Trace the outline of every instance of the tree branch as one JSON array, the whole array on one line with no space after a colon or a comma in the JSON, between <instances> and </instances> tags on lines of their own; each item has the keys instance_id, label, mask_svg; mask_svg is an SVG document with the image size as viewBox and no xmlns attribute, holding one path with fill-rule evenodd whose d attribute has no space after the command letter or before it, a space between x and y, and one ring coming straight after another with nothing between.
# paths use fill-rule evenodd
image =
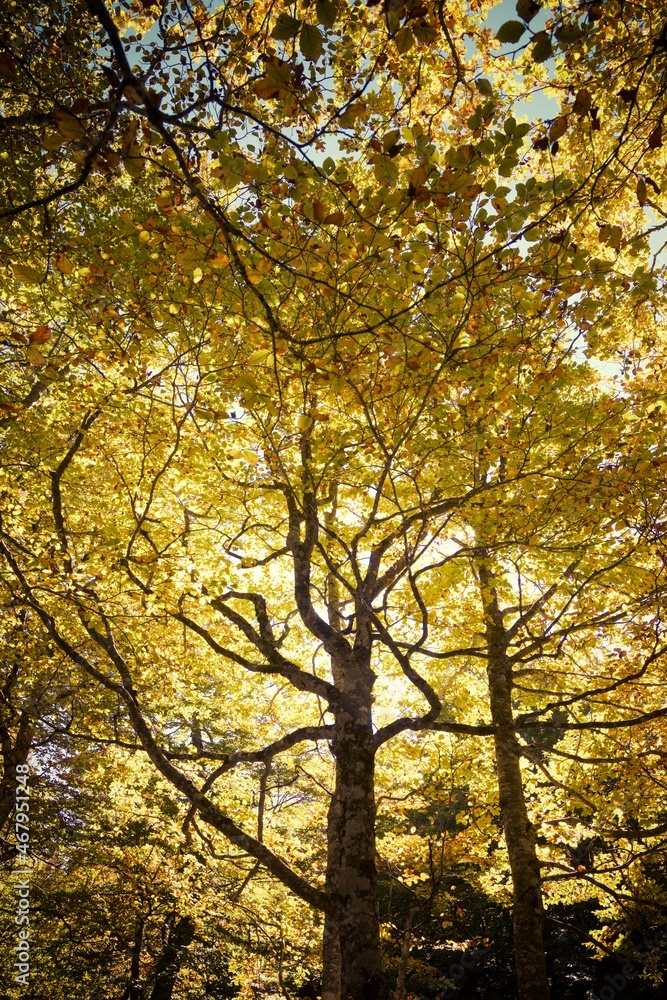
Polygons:
<instances>
[{"instance_id":1,"label":"tree branch","mask_svg":"<svg viewBox=\"0 0 667 1000\"><path fill-rule=\"evenodd\" d=\"M90 635L106 653L118 670L124 682L119 684L100 671L61 634L52 615L42 607L8 547L0 539L0 549L22 587L27 602L39 616L52 639L78 667L109 690L114 691L125 703L130 721L147 755L158 771L194 805L204 821L224 835L234 845L256 859L275 877L299 897L315 908L325 911L328 905L324 892L309 883L262 843L245 832L201 791L187 775L174 766L155 739L140 709L132 687L130 672L112 640L93 630Z\"/></svg>"}]
</instances>

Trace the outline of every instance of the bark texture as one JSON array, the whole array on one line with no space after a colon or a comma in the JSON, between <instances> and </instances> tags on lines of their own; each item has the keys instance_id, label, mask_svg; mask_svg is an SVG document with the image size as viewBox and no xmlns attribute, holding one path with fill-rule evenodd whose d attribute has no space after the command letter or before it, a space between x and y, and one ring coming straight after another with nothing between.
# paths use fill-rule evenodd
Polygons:
<instances>
[{"instance_id":1,"label":"bark texture","mask_svg":"<svg viewBox=\"0 0 667 1000\"><path fill-rule=\"evenodd\" d=\"M375 833L376 814L374 781L376 748L373 738L372 715L374 675L370 665L372 634L363 599L356 602L356 631L353 645L349 646L341 634L345 625L338 579L330 572L326 582L326 592L332 677L341 697L335 708L334 736L331 747L335 760L335 785L328 816L327 897L335 902L332 910L326 915L323 944L323 1000L386 1000L388 992L381 970L382 955L378 906ZM334 509L327 519L329 529L333 528L335 505Z\"/></svg>"},{"instance_id":2,"label":"bark texture","mask_svg":"<svg viewBox=\"0 0 667 1000\"><path fill-rule=\"evenodd\" d=\"M0 780L0 833L4 829L14 809L16 792L16 767L25 764L31 747L35 726L35 718L24 709L20 714L16 734L13 742L10 727L11 715L7 712L7 719L0 715L0 747L2 754L2 776Z\"/></svg>"},{"instance_id":3,"label":"bark texture","mask_svg":"<svg viewBox=\"0 0 667 1000\"><path fill-rule=\"evenodd\" d=\"M345 727L336 742L336 767L340 806L338 818L340 861L337 883L341 972L341 1000L370 1000L381 995L380 962L381 958L379 917L377 907L377 877L375 857L374 753L370 745L370 734Z\"/></svg>"},{"instance_id":4,"label":"bark texture","mask_svg":"<svg viewBox=\"0 0 667 1000\"><path fill-rule=\"evenodd\" d=\"M494 740L501 816L509 857L513 886L513 937L519 1000L551 1000L544 945L544 912L541 888L540 867L536 849L536 833L528 815L520 765L520 746L515 733L511 699L512 689L512 668L508 653L508 638L493 582L493 573L484 561L479 567L480 582L485 615L488 656L488 677L491 713L494 729Z\"/></svg>"},{"instance_id":5,"label":"bark texture","mask_svg":"<svg viewBox=\"0 0 667 1000\"><path fill-rule=\"evenodd\" d=\"M335 902L333 922L337 931L340 959L340 1000L383 1000L387 993L381 966L382 955L377 897L377 874L375 858L375 749L372 730L372 689L375 678L369 664L370 657L364 643L359 642L355 650L332 664L334 676L342 691L343 697L336 714L335 733L332 748L336 762L335 789L331 812L331 841L337 846L330 860L333 895ZM325 982L330 982L330 970L325 965ZM333 947L328 961L336 961Z\"/></svg>"},{"instance_id":6,"label":"bark texture","mask_svg":"<svg viewBox=\"0 0 667 1000\"><path fill-rule=\"evenodd\" d=\"M341 1000L341 968L340 931L337 913L327 912L324 919L323 952L322 1000ZM338 878L340 867L340 853L338 841L338 832L340 825L340 805L337 787L332 797L328 813L326 895L329 899L338 898Z\"/></svg>"}]
</instances>

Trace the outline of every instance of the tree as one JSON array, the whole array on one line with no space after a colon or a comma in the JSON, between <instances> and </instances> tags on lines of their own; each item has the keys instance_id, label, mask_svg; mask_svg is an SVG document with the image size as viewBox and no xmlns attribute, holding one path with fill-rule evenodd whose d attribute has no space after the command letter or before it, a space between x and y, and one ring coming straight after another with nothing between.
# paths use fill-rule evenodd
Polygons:
<instances>
[{"instance_id":1,"label":"tree","mask_svg":"<svg viewBox=\"0 0 667 1000\"><path fill-rule=\"evenodd\" d=\"M515 886L516 957L521 996L548 996L536 838L529 828L518 734L534 732L541 716L627 684L631 690L662 655L660 624L640 617L663 592L646 527L658 517L654 495L629 490L625 471L659 459L660 442L641 452L623 424L638 411L586 368L576 344L585 334L589 352L610 351L610 325L630 300L638 305L656 286L643 262L646 245L625 187L607 195L610 221L600 231L588 209L599 179L588 170L549 179L554 142L576 151L587 138L562 115L520 165L529 128L507 113L507 98L484 77L474 93L465 84L466 67L456 50L444 65L432 30L451 43L448 21L407 9L388 14L317 5L324 26L335 15L345 19L324 48L338 89L335 113L318 72L322 30L309 21L285 15L264 22L256 38L198 9L184 30L183 13L163 10L147 74L132 70L120 23L96 3L75 39L85 62L101 28L115 60L93 46L94 58L108 70L111 92L91 108L56 112L60 82L46 73L29 77L65 145L45 172L24 171L20 199L7 210L13 274L27 289L10 288L6 313L16 343L8 355L16 389L4 407L22 421L8 424L4 551L15 599L25 601L63 653L118 700L136 737L156 769L187 799L195 812L325 917L325 994L344 998L383 993L374 841L376 751L401 733L427 729L494 738L504 827ZM259 788L256 837L209 793L214 781L243 764L262 764L267 777L277 756L307 742L331 745L326 871L318 882L264 843L263 794ZM526 696L524 713L512 706L512 666L590 653L580 635L635 629L641 664L629 674L622 663L607 687L564 689L554 703ZM208 747L198 734L203 706L213 690L265 700L273 690L257 682L276 675L297 693L260 749ZM439 689L448 680L425 666L481 660L489 665L489 722L455 703L444 713ZM170 37L193 63L194 100L186 107L184 83L159 99L152 77L166 71ZM272 37L287 46L297 34L311 83L295 54L285 60L266 50L259 77L251 57ZM372 708L377 675L407 687L398 704ZM466 616L449 642L452 608L439 602L451 587L466 595ZM320 164L310 155L315 143L336 132L344 155ZM661 705L632 717L591 719L590 730L661 718ZM13 99L20 103L12 127L44 127L24 118L25 90L6 63ZM351 130L367 139L373 173L360 161L344 154ZM364 31L376 57L374 70L378 93L354 44ZM429 121L429 101L452 78L441 121ZM624 567L632 565L633 594L626 611L617 607ZM247 121L264 130L259 154L237 130ZM258 680L242 679L227 687L220 663L229 661ZM56 272L34 266L39 250L56 251ZM193 633L199 669L193 670L181 633ZM25 195L26 177L56 186ZM6 44L13 60L25 57L15 34ZM104 173L104 188L85 187L93 169ZM614 221L626 217L634 227L626 239ZM48 208L41 234L31 209ZM531 256L513 245L521 236L532 244ZM432 69L417 88L422 57ZM32 263L16 259L20 239ZM132 186L115 172L123 159ZM154 14L138 14L141 32Z\"/></svg>"},{"instance_id":2,"label":"tree","mask_svg":"<svg viewBox=\"0 0 667 1000\"><path fill-rule=\"evenodd\" d=\"M427 728L482 735L494 732L492 725L440 720L441 702L433 687L412 665L413 656L495 656L492 631L488 653L473 644L445 649L425 645L425 628L437 633L430 594L442 566L479 556L478 536L457 543L454 551L442 551L445 530L451 538L493 518L509 525L510 539L493 538L493 547L501 551L556 532L566 535L567 561L584 541L592 559L591 530L598 512L581 525L582 540L576 538L565 500L599 464L599 429L620 414L614 401L584 428L576 452L567 430L575 413L591 409L588 399L560 415L559 430L520 439L497 476L479 478L479 436L476 393L450 396L461 415L461 428L453 440L433 438L432 391L457 382L458 364L435 381L401 365L393 370L377 360L382 348L367 346L363 361L333 357L331 364L347 374L315 380L304 358L284 353L277 386L274 361L260 349L245 401L246 417L230 420L228 436L205 434L201 479L196 475L190 428L197 420L202 373L215 372L204 412L221 412L219 365L198 354L196 370L176 366L144 400L135 395L125 419L126 401L87 414L67 453L47 478L53 507L46 535L58 534L60 553L53 551L52 571L59 579L58 559L76 588L59 586L57 621L14 556L23 536L6 530L5 555L31 606L62 650L126 704L131 723L156 767L192 802L204 819L261 862L307 902L323 908L343 957L343 991L364 990L380 963L374 864L374 759L377 748L402 731ZM174 622L197 634L217 655L250 671L281 676L295 688L325 700L335 724L318 725L316 718L260 751L222 756L222 773L245 759L264 761L304 739L331 740L337 770L330 819L327 897L221 812L170 759L170 751L155 739L148 716L138 707L149 689L160 700L161 673L147 671L144 658L122 637L137 614L169 635ZM370 722L373 689L372 646L381 644L387 651L378 663L391 674L387 654L429 703L429 712L386 721L374 732ZM518 611L518 660L544 656L544 644L619 617L593 604L591 627L579 610L576 620L553 637L533 635L526 651L523 630L556 594L553 587ZM570 386L546 381L539 407L545 425L556 415ZM298 665L312 640L323 645L332 663L323 678ZM143 443L139 455L122 444L128 424L139 418ZM19 518L26 524L45 514L42 496L35 494L35 512L23 505ZM91 659L96 645L119 673L115 681ZM208 526L222 532L224 560L213 558ZM178 458L182 449L190 460L185 500ZM526 854L509 818L506 827L508 846ZM239 582L261 569L264 593ZM559 513L536 526L535 503ZM609 516L616 472L611 468L604 510ZM115 490L105 494L104 483L116 483L128 499L121 508ZM86 499L64 503L64 476L75 476L67 493ZM531 521L510 512L524 509L527 495L532 499ZM513 745L506 760L516 759L515 720L508 719ZM114 526L108 541L98 540L98 524ZM540 712L533 709L521 725L530 730ZM575 363L571 375L579 392L584 384ZM292 593L301 624L290 623ZM468 494L456 497L454 487L468 480ZM378 374L370 397L367 378L374 367ZM502 381L505 372L495 361L492 378ZM578 457L574 477L565 475L575 453ZM494 628L493 595L486 611ZM328 608L325 619L315 605L323 600ZM515 406L523 413L524 401L517 392ZM96 506L94 534L87 525Z\"/></svg>"}]
</instances>

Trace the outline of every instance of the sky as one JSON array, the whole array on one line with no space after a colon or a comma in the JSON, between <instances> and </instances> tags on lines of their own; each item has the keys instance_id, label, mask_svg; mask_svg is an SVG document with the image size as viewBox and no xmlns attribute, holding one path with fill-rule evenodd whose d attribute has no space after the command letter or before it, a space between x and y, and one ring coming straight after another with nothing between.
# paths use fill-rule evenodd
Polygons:
<instances>
[{"instance_id":1,"label":"sky","mask_svg":"<svg viewBox=\"0 0 667 1000\"><path fill-rule=\"evenodd\" d=\"M549 97L540 91L529 101L522 102L517 105L515 116L519 121L523 114L530 120L542 120L554 118L558 115L558 105L555 99ZM516 7L516 0L501 0L491 11L484 25L496 32L502 24L509 20L517 20ZM550 11L547 6L530 21L530 29L535 32L543 29ZM516 46L508 43L503 46L503 54L511 53ZM545 66L549 66L554 61L548 60Z\"/></svg>"}]
</instances>

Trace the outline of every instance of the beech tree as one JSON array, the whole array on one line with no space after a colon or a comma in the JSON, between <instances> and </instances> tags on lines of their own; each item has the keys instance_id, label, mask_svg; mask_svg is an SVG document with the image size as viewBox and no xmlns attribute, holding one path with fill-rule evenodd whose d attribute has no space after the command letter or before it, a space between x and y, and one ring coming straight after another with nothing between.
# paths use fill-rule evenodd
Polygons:
<instances>
[{"instance_id":1,"label":"beech tree","mask_svg":"<svg viewBox=\"0 0 667 1000\"><path fill-rule=\"evenodd\" d=\"M447 733L492 743L504 836L514 888L515 957L520 998L549 996L541 885L561 877L557 842L539 854L522 756L553 785L586 802L590 823L600 821L587 793L563 784L544 761L560 735L659 725L662 676L661 433L643 425L661 397L638 373L660 365L659 286L651 267L644 210L661 168L643 169L659 148L660 110L650 132L641 110L660 80L641 39L643 16L632 7L619 19L574 5L532 34L538 4L520 4L496 43L534 39L521 64L531 84L565 95L558 118L532 126L511 112L518 85L508 56L495 60L483 7L318 5L300 17L269 4L222 8L132 7L114 13L92 0L78 10L32 8L23 34L11 19L3 26L6 159L28 146L13 173L2 249L10 266L4 309L7 372L2 547L9 593L68 660L116 704L125 734L176 792L189 829L202 820L323 917L323 995L329 1000L386 995L376 871L376 760L402 733ZM270 833L264 817L271 771L302 743L318 748L323 796L311 793L327 859L309 872L298 864L297 830ZM627 59L644 75L629 103L632 126L618 138L618 106L592 102L618 55L619 24L638 38ZM260 764L254 825L219 791L222 777ZM210 700L245 704L237 718L200 720ZM633 365L638 383L614 381L600 363L613 357L617 370ZM240 738L253 705L265 742ZM632 832L603 815L603 835L626 840ZM457 38L465 30L479 43L468 57ZM600 650L613 639L619 651L611 667ZM660 820L645 835L661 838Z\"/></svg>"},{"instance_id":2,"label":"beech tree","mask_svg":"<svg viewBox=\"0 0 667 1000\"><path fill-rule=\"evenodd\" d=\"M518 370L495 359L476 385L484 392L514 380L514 402L505 401L507 425L528 425L525 433L503 443L505 427L480 436L477 391L458 391L461 359L443 351L445 364L423 365L424 372L392 362L392 354L377 340L346 357L338 343L323 377L315 363L284 349L277 381L275 356L264 347L250 353L238 376L247 389L241 404L233 380L226 392L220 375L231 352L228 342L196 349L196 362L171 366L147 387L100 405L107 379L88 388L97 401L73 435L69 411L63 413L67 451L48 462L52 436L35 468L48 470L30 505L22 503L15 529L5 522L4 555L22 594L63 653L126 704L129 720L154 766L186 796L201 817L262 864L302 899L325 912L325 977L340 978L343 997L367 992L382 963L375 883L374 762L377 750L401 731L430 729L483 736L495 734L504 825L516 887L517 967L524 992L547 975L534 956L542 954L535 838L527 827L515 729L531 731L542 714L589 695L588 688L536 709L531 697L525 719L512 716L506 649L514 641L518 665L561 651L572 634L628 623L660 593L650 555L628 612L606 606L594 591L588 616L580 594L623 565L637 547L634 523L625 542L596 552L593 530L627 505L624 480L619 491L617 468L600 471L600 433L610 433L629 404L605 398L580 363L572 363L570 376L545 380L536 398L533 375L544 372L544 356ZM183 744L170 745L172 707L163 704L164 675L154 661L176 623L200 637L218 657L253 673L276 675L323 706L300 726L260 749L229 754L205 747L192 721L187 735L197 749L184 760L221 759L214 772L203 772L201 790L175 760L184 755ZM318 887L226 814L206 792L235 764L269 761L305 739L330 742L335 763L324 887ZM506 630L485 563L490 546L498 554L545 549L577 583L552 614L560 627L534 632L536 616L544 618L563 585L545 587L526 606L520 592L516 623ZM489 659L491 722L444 720L437 684L412 664L419 657ZM478 615L460 624L468 643L451 647L440 601L433 598L442 570L461 559L477 564L486 621L487 647L475 645ZM427 702L426 713L406 691L410 714L394 717L390 705L372 712L377 672L398 684L389 658ZM654 626L636 631L638 648L646 644L645 664L592 691L596 696L638 679L663 651ZM51 538L39 569L23 563L33 548L21 523ZM146 629L167 630L142 653L129 637L137 615ZM604 505L583 518L577 502L593 476ZM507 452L495 475L479 469L492 447ZM588 380L595 395L575 404L566 398ZM499 524L480 550L479 525ZM305 309L295 295L295 329L304 323ZM663 716L660 708L639 712L632 722ZM125 444L128 429L142 439L138 451ZM320 643L329 663L317 670ZM570 622L567 609L576 598L578 615ZM165 719L156 738L154 715ZM524 417L539 414L539 430ZM54 580L41 595L45 572ZM203 448L198 464L193 435ZM598 719L592 729L616 723ZM484 343L482 359L496 347ZM551 363L564 369L562 353ZM544 316L531 324L542 332Z\"/></svg>"}]
</instances>

